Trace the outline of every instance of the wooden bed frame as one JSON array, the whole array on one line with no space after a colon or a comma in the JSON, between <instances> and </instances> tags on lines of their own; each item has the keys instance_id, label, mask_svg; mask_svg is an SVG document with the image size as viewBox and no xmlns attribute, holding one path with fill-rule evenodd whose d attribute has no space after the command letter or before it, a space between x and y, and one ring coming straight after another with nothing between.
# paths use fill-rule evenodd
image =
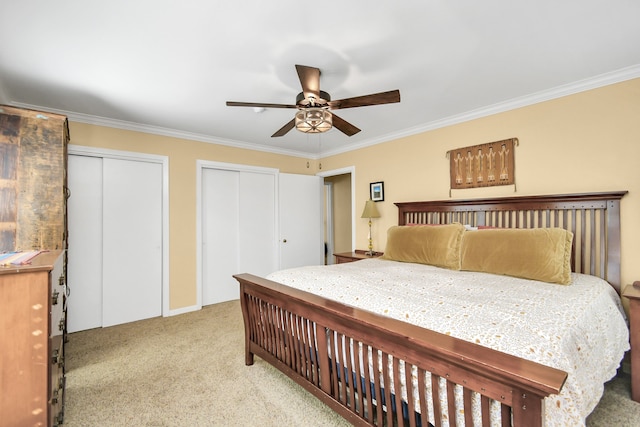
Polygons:
<instances>
[{"instance_id":1,"label":"wooden bed frame","mask_svg":"<svg viewBox=\"0 0 640 427\"><path fill-rule=\"evenodd\" d=\"M526 426L542 426L544 421L544 397L559 393L567 377L565 372L419 327L352 307L249 274L234 275L240 284L240 296L245 328L245 364L252 365L256 355L278 368L354 425L401 426L429 425L427 415L431 406L437 427L442 423L441 412L452 414L464 409L465 424L470 426L472 391L480 394L483 425L488 425L490 400L500 402L503 425ZM398 224L444 224L454 222L472 225L519 228L561 227L574 232L572 270L604 278L620 293L620 201L626 191L602 193L397 203L399 210ZM405 367L407 395L414 395L415 386L410 377L411 368L417 369L419 405L390 390L401 390L401 366ZM442 388L439 379L445 379L448 408L442 408L437 398L428 403L424 372L430 373L433 396ZM366 361L371 357L373 366L378 366L380 355L390 363L383 363L382 375L371 375ZM455 384L463 388L463 404L458 408L453 398ZM331 360L332 354L345 354L343 366ZM455 417L449 416L449 425L455 425Z\"/></svg>"}]
</instances>

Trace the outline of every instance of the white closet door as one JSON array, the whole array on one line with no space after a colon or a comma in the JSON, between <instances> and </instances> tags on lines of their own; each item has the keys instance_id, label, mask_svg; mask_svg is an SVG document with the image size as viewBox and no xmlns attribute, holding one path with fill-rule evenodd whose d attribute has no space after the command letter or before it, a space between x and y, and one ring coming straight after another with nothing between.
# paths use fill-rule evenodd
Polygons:
<instances>
[{"instance_id":1,"label":"white closet door","mask_svg":"<svg viewBox=\"0 0 640 427\"><path fill-rule=\"evenodd\" d=\"M240 247L239 272L246 272L260 276L264 276L271 273L277 269L276 203L275 180L275 175L262 173L240 172L240 225L239 242ZM234 287L238 288L237 281Z\"/></svg>"},{"instance_id":2,"label":"white closet door","mask_svg":"<svg viewBox=\"0 0 640 427\"><path fill-rule=\"evenodd\" d=\"M277 268L276 215L275 174L238 170L203 168L201 181L202 199L202 304L207 305L231 300L239 298L239 284L232 276L239 273L250 273L263 276L272 272Z\"/></svg>"},{"instance_id":3,"label":"white closet door","mask_svg":"<svg viewBox=\"0 0 640 427\"><path fill-rule=\"evenodd\" d=\"M202 268L202 304L207 305L239 298L239 287L232 275L239 272L239 232L240 226L239 219L240 173L236 171L206 168L202 170Z\"/></svg>"},{"instance_id":4,"label":"white closet door","mask_svg":"<svg viewBox=\"0 0 640 427\"><path fill-rule=\"evenodd\" d=\"M324 263L324 258L323 193L323 178L316 176L289 174L279 174L280 249L281 253L280 269L285 269L308 265L320 265Z\"/></svg>"},{"instance_id":5,"label":"white closet door","mask_svg":"<svg viewBox=\"0 0 640 427\"><path fill-rule=\"evenodd\" d=\"M103 326L102 325L102 158L85 156L69 155L68 160L68 185L71 191L71 196L68 201L69 244L67 273L70 296L68 307L67 322L68 332L74 332Z\"/></svg>"},{"instance_id":6,"label":"white closet door","mask_svg":"<svg viewBox=\"0 0 640 427\"><path fill-rule=\"evenodd\" d=\"M162 315L162 165L154 163L104 158L103 166L103 326L109 326Z\"/></svg>"}]
</instances>

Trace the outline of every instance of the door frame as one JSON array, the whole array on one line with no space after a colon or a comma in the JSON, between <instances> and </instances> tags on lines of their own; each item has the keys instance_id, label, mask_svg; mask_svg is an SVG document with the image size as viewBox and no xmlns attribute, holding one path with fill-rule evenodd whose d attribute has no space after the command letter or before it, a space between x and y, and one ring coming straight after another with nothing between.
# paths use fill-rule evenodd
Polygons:
<instances>
[{"instance_id":1,"label":"door frame","mask_svg":"<svg viewBox=\"0 0 640 427\"><path fill-rule=\"evenodd\" d=\"M156 163L162 165L162 251L162 291L162 317L171 316L169 297L170 295L169 268L169 160L168 156L150 154L102 148L90 147L68 144L68 155L73 155L135 161L139 162Z\"/></svg>"},{"instance_id":2,"label":"door frame","mask_svg":"<svg viewBox=\"0 0 640 427\"><path fill-rule=\"evenodd\" d=\"M334 254L334 229L333 206L333 182L323 182L324 194L323 193L324 198L325 208L324 213L326 220L324 233L326 237L326 245L324 259L326 265L334 264L334 257L329 254Z\"/></svg>"},{"instance_id":3,"label":"door frame","mask_svg":"<svg viewBox=\"0 0 640 427\"><path fill-rule=\"evenodd\" d=\"M203 220L202 215L202 176L204 169L216 169L240 172L248 172L270 174L274 175L274 182L275 186L274 190L275 204L274 228L276 239L280 235L279 222L279 209L277 201L279 200L279 169L221 162L202 160L198 159L196 162L196 305L191 307L180 309L189 311L202 309L203 276L202 245ZM280 265L280 251L277 251L276 257L277 265Z\"/></svg>"},{"instance_id":4,"label":"door frame","mask_svg":"<svg viewBox=\"0 0 640 427\"><path fill-rule=\"evenodd\" d=\"M355 198L356 193L355 184L356 181L355 176L356 171L354 166L349 166L342 168L319 172L316 175L324 178L329 177L346 174L350 174L351 180L351 211L352 233L351 239L352 241L351 248L352 246L352 251L355 250L356 238L356 234L355 211L356 213ZM329 254L330 257L332 254Z\"/></svg>"}]
</instances>

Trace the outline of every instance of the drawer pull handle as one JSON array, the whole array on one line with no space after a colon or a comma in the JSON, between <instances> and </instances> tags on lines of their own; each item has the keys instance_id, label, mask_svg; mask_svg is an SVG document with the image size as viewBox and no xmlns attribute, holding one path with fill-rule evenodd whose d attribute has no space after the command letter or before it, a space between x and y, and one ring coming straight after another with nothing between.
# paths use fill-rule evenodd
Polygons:
<instances>
[{"instance_id":1,"label":"drawer pull handle","mask_svg":"<svg viewBox=\"0 0 640 427\"><path fill-rule=\"evenodd\" d=\"M65 282L65 278L64 274L59 277L59 284L60 286L64 286Z\"/></svg>"},{"instance_id":2,"label":"drawer pull handle","mask_svg":"<svg viewBox=\"0 0 640 427\"><path fill-rule=\"evenodd\" d=\"M60 411L54 418L54 422L53 427L60 427L62 424L63 426L64 419L64 415L63 411Z\"/></svg>"},{"instance_id":3,"label":"drawer pull handle","mask_svg":"<svg viewBox=\"0 0 640 427\"><path fill-rule=\"evenodd\" d=\"M58 301L59 293L58 291L54 291L52 295L52 305L57 305Z\"/></svg>"},{"instance_id":4,"label":"drawer pull handle","mask_svg":"<svg viewBox=\"0 0 640 427\"><path fill-rule=\"evenodd\" d=\"M58 391L57 389L53 391L51 400L50 401L52 405L56 405L58 402Z\"/></svg>"}]
</instances>

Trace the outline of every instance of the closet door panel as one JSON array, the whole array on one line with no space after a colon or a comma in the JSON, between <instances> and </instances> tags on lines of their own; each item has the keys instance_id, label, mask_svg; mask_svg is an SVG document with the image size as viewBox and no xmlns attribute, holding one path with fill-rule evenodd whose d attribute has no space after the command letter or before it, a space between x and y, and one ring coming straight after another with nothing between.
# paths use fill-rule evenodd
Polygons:
<instances>
[{"instance_id":1,"label":"closet door panel","mask_svg":"<svg viewBox=\"0 0 640 427\"><path fill-rule=\"evenodd\" d=\"M281 173L279 179L280 246L281 256L280 268L285 269L309 265L320 265L324 263L324 249L323 236L324 232L323 219L323 181L321 177L316 176Z\"/></svg>"},{"instance_id":2,"label":"closet door panel","mask_svg":"<svg viewBox=\"0 0 640 427\"><path fill-rule=\"evenodd\" d=\"M206 168L202 170L202 301L203 305L207 305L231 300L239 298L239 287L232 275L239 272L239 243L240 175L239 171Z\"/></svg>"},{"instance_id":3,"label":"closet door panel","mask_svg":"<svg viewBox=\"0 0 640 427\"><path fill-rule=\"evenodd\" d=\"M68 185L71 191L71 195L68 201L69 245L68 251L67 282L70 294L68 302L67 322L68 332L74 332L102 326L102 164L102 158L73 155L69 155L68 160Z\"/></svg>"},{"instance_id":4,"label":"closet door panel","mask_svg":"<svg viewBox=\"0 0 640 427\"><path fill-rule=\"evenodd\" d=\"M240 257L239 272L246 272L260 276L264 276L271 273L277 269L276 205L276 194L275 190L276 182L275 175L263 173L240 172L240 222L241 226L239 232Z\"/></svg>"},{"instance_id":5,"label":"closet door panel","mask_svg":"<svg viewBox=\"0 0 640 427\"><path fill-rule=\"evenodd\" d=\"M154 163L104 158L103 167L103 326L109 326L162 315L162 165Z\"/></svg>"}]
</instances>

